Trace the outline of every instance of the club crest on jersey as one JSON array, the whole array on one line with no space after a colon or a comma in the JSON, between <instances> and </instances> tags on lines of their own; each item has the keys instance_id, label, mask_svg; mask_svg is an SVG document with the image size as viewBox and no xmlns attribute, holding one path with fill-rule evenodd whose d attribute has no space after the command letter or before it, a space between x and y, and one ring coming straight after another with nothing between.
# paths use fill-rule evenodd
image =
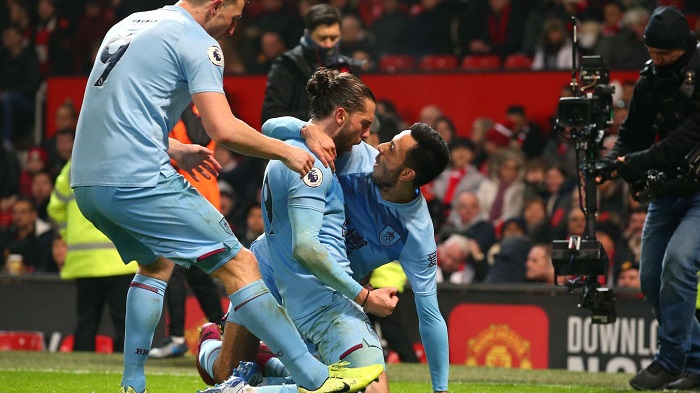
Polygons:
<instances>
[{"instance_id":1,"label":"club crest on jersey","mask_svg":"<svg viewBox=\"0 0 700 393\"><path fill-rule=\"evenodd\" d=\"M222 218L219 223L222 227L229 235L233 235L233 232L231 228L225 218Z\"/></svg>"},{"instance_id":2,"label":"club crest on jersey","mask_svg":"<svg viewBox=\"0 0 700 393\"><path fill-rule=\"evenodd\" d=\"M212 46L208 48L208 56L211 62L215 65L221 67L223 64L224 58L222 52L220 48L216 46Z\"/></svg>"},{"instance_id":3,"label":"club crest on jersey","mask_svg":"<svg viewBox=\"0 0 700 393\"><path fill-rule=\"evenodd\" d=\"M315 188L319 186L323 181L323 175L322 171L318 168L314 166L308 174L303 177L303 182L309 187Z\"/></svg>"},{"instance_id":4,"label":"club crest on jersey","mask_svg":"<svg viewBox=\"0 0 700 393\"><path fill-rule=\"evenodd\" d=\"M380 232L379 237L380 243L385 246L391 246L395 244L400 240L400 236L395 229L388 225Z\"/></svg>"}]
</instances>

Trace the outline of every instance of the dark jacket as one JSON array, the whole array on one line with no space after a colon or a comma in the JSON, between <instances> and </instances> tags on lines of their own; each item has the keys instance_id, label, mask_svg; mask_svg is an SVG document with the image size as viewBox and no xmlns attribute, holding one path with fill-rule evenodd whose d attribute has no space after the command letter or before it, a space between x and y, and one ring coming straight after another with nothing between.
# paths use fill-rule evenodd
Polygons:
<instances>
[{"instance_id":1,"label":"dark jacket","mask_svg":"<svg viewBox=\"0 0 700 393\"><path fill-rule=\"evenodd\" d=\"M269 74L263 103L261 125L268 119L283 116L291 116L304 120L309 120L309 101L305 89L306 84L315 70L321 65L314 51L304 48L301 44L279 56L273 63ZM348 57L340 55L338 64L332 67L344 71L349 71L356 75L358 70Z\"/></svg>"},{"instance_id":2,"label":"dark jacket","mask_svg":"<svg viewBox=\"0 0 700 393\"><path fill-rule=\"evenodd\" d=\"M695 71L695 82L700 74L700 50L696 49L688 52L670 69L657 72L652 64L648 62L635 86L628 116L621 126L618 140L608 157L614 158L624 156L625 160L624 168L618 172L626 174L625 179L629 182L639 178L649 169L656 169L669 174L674 174L686 155L694 147L700 143L700 89L694 87L691 94L684 82L689 72ZM662 117L669 119L664 122L657 120ZM690 97L685 96L690 93Z\"/></svg>"}]
</instances>

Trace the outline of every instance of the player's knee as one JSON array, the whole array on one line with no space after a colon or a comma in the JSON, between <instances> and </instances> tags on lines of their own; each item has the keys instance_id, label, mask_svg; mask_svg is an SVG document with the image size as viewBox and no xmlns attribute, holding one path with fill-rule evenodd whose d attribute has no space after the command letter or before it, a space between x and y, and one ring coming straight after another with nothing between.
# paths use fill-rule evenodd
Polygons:
<instances>
[{"instance_id":1,"label":"player's knee","mask_svg":"<svg viewBox=\"0 0 700 393\"><path fill-rule=\"evenodd\" d=\"M383 350L380 348L372 346L367 346L366 344L361 347L354 350L349 353L340 360L349 362L352 368L363 367L378 364L382 364L386 368L384 361Z\"/></svg>"}]
</instances>

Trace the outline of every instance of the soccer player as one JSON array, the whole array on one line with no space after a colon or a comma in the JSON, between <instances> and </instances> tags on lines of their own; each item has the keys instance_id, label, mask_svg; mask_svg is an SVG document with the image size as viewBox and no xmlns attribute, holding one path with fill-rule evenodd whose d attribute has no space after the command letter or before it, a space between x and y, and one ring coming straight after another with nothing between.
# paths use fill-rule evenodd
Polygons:
<instances>
[{"instance_id":1,"label":"soccer player","mask_svg":"<svg viewBox=\"0 0 700 393\"><path fill-rule=\"evenodd\" d=\"M417 123L393 138L391 142L381 144L378 151L365 143L353 147L351 152L343 154L336 160L337 176L344 192L347 225L345 241L354 279L360 279L375 268L397 259L406 273L414 292L420 325L420 333L426 350L434 392L446 392L449 372L448 338L445 322L438 308L436 282L436 248L433 229L426 203L418 189L441 173L449 161L449 149L439 134L424 123ZM298 119L284 117L270 120L263 126L263 133L282 139L297 138L302 134L312 141L312 126ZM241 349L242 345L227 344L222 347L222 354L217 361L217 370L231 370L242 358L236 351ZM271 269L261 256L261 272L272 289L276 283L268 281ZM224 335L235 335L227 331L232 324L227 324ZM253 244L253 251L258 252L261 244ZM214 339L204 346L216 346Z\"/></svg>"},{"instance_id":2,"label":"soccer player","mask_svg":"<svg viewBox=\"0 0 700 393\"><path fill-rule=\"evenodd\" d=\"M279 306L261 279L254 256L238 242L222 215L177 173L169 162L171 157L185 170L206 177L216 174L220 166L211 156L213 152L201 146L184 145L166 137L190 100L199 108L206 131L218 144L245 154L280 160L298 174L305 175L313 168L314 158L307 151L264 136L233 116L223 91L223 56L216 39L232 34L244 7L244 0L183 0L172 6L130 15L110 29L103 41L89 78L77 127L71 181L78 206L87 218L113 241L124 261L136 260L140 266L128 292L123 374L120 392L146 392L144 366L161 313L164 292L175 263L188 267L194 265L223 282L237 319L278 353L302 391L339 391L351 386L358 391L382 372L380 364L359 371L324 365L311 355L288 316Z\"/></svg>"},{"instance_id":3,"label":"soccer player","mask_svg":"<svg viewBox=\"0 0 700 393\"><path fill-rule=\"evenodd\" d=\"M395 288L386 288L373 291L364 288L350 276L344 242L345 218L342 190L330 168L317 165L302 180L279 161L271 161L266 170L262 191L265 234L251 246L269 283L276 286L281 302L303 336L316 345L321 359L327 364L347 360L354 368L384 362L381 344L361 306L365 306L381 315L388 315L396 305ZM350 151L352 147L368 137L375 111L375 99L370 89L354 75L321 68L315 72L307 84L307 92L310 98L311 123L331 137L336 151ZM211 377L215 374L215 353L221 344L217 342L213 347L206 344L199 357L200 363ZM378 382L369 386L367 391L389 391L384 372ZM307 148L302 140L290 140L291 145ZM225 391L225 384L212 389L207 392ZM225 343L231 331L227 326L224 338ZM237 322L234 314L229 314L231 322ZM218 371L227 375L232 371L228 369Z\"/></svg>"}]
</instances>

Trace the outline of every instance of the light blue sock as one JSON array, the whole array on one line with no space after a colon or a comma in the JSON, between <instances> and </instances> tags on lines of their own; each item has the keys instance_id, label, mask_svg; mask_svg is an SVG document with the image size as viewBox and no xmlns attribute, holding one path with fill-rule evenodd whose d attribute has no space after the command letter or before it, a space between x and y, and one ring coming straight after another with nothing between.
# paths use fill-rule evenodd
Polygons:
<instances>
[{"instance_id":1,"label":"light blue sock","mask_svg":"<svg viewBox=\"0 0 700 393\"><path fill-rule=\"evenodd\" d=\"M201 365L205 370L210 377L214 378L214 373L213 368L215 360L219 357L222 344L222 341L218 340L211 339L203 342L200 348L199 361Z\"/></svg>"},{"instance_id":2,"label":"light blue sock","mask_svg":"<svg viewBox=\"0 0 700 393\"><path fill-rule=\"evenodd\" d=\"M266 343L284 364L298 385L311 390L317 390L329 376L327 367L310 354L307 347L283 308L278 305L276 299L272 296L262 280L257 280L229 296L231 306L236 316L245 327Z\"/></svg>"},{"instance_id":3,"label":"light blue sock","mask_svg":"<svg viewBox=\"0 0 700 393\"><path fill-rule=\"evenodd\" d=\"M128 291L126 312L124 354L124 366L123 377L121 382L122 386L131 386L137 392L144 392L146 385L144 366L149 354L155 330L160 319L163 306L163 297L167 286L167 282L138 274L136 274Z\"/></svg>"}]
</instances>

